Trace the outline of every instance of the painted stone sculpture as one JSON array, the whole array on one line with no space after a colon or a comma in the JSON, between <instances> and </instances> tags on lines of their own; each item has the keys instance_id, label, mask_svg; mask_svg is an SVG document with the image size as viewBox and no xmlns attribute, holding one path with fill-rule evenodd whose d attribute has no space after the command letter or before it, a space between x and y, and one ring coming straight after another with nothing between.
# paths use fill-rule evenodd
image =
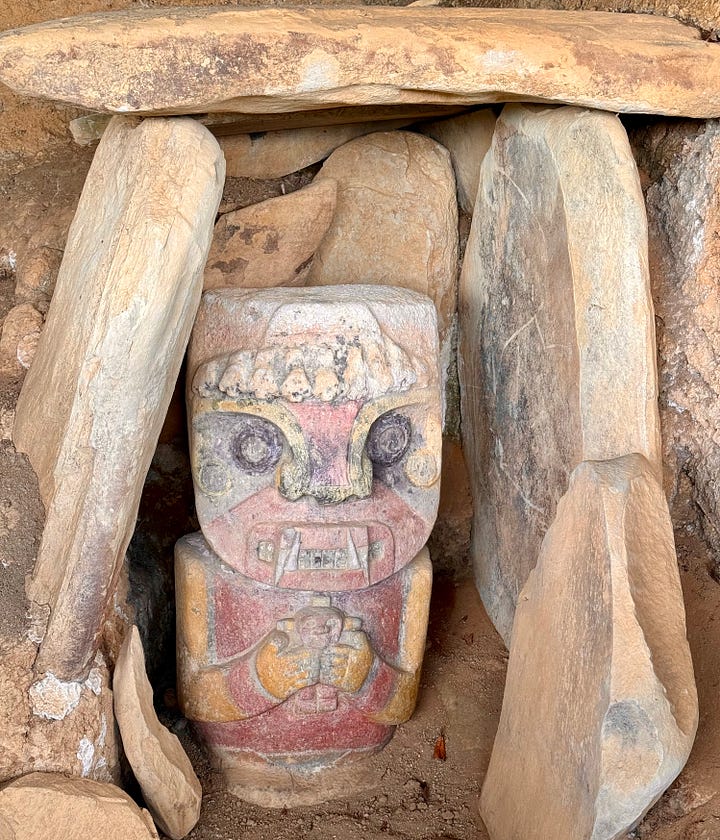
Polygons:
<instances>
[{"instance_id":1,"label":"painted stone sculpture","mask_svg":"<svg viewBox=\"0 0 720 840\"><path fill-rule=\"evenodd\" d=\"M340 286L319 289L217 290L204 295L189 351L188 400L193 478L201 532L181 539L176 548L179 683L183 711L199 728L238 796L271 806L328 799L332 784L306 790L308 779L380 749L414 709L425 642L432 573L426 545L438 505L441 443L441 406L436 315L431 300L407 290L372 286Z\"/></svg>"}]
</instances>

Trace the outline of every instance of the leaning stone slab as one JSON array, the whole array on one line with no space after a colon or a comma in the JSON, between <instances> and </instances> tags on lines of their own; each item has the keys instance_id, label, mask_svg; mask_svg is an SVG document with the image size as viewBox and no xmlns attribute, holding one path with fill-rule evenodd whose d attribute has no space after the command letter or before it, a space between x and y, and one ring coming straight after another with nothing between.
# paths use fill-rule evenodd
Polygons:
<instances>
[{"instance_id":1,"label":"leaning stone slab","mask_svg":"<svg viewBox=\"0 0 720 840\"><path fill-rule=\"evenodd\" d=\"M331 224L336 205L337 183L329 178L321 178L304 188L286 195L276 197L223 215L215 226L213 240L205 271L204 290L222 287L257 288L280 286L303 285L312 258Z\"/></svg>"},{"instance_id":2,"label":"leaning stone slab","mask_svg":"<svg viewBox=\"0 0 720 840\"><path fill-rule=\"evenodd\" d=\"M414 121L411 117L398 120L389 120L311 127L233 135L218 137L226 162L227 176L261 179L279 178L304 168L324 159L338 147L358 137L379 131L388 131L403 127Z\"/></svg>"},{"instance_id":3,"label":"leaning stone slab","mask_svg":"<svg viewBox=\"0 0 720 840\"><path fill-rule=\"evenodd\" d=\"M544 540L537 566L522 591L515 618L502 713L481 798L481 813L492 840L620 840L635 825L679 773L688 758L697 726L698 708L672 529L666 501L653 466L638 454L604 462L584 462L572 473L569 489L558 505L557 515Z\"/></svg>"},{"instance_id":4,"label":"leaning stone slab","mask_svg":"<svg viewBox=\"0 0 720 840\"><path fill-rule=\"evenodd\" d=\"M337 204L332 223L321 243L310 268L308 285L363 284L394 285L414 290L432 298L438 312L441 346L448 343L449 329L455 308L458 236L455 181L448 151L433 140L413 132L398 131L372 134L352 141L339 148L327 159L318 177L337 181Z\"/></svg>"},{"instance_id":5,"label":"leaning stone slab","mask_svg":"<svg viewBox=\"0 0 720 840\"><path fill-rule=\"evenodd\" d=\"M21 94L59 100L97 111L152 114L221 112L266 113L349 105L406 104L477 104L523 100L564 102L614 111L709 117L720 115L720 48L704 40L696 29L653 16L537 10L493 10L429 8L279 9L185 9L147 9L88 15L8 31L0 39L0 81Z\"/></svg>"},{"instance_id":6,"label":"leaning stone slab","mask_svg":"<svg viewBox=\"0 0 720 840\"><path fill-rule=\"evenodd\" d=\"M223 185L224 165L218 145L206 129L190 119L138 121L119 117L108 128L94 158L69 235L54 294L36 356L18 401L14 433L16 447L27 454L37 474L48 517L29 594L33 601L50 606L50 617L36 667L66 681L83 677L93 657L102 620L134 524L142 487L176 380L201 294L202 274Z\"/></svg>"},{"instance_id":7,"label":"leaning stone slab","mask_svg":"<svg viewBox=\"0 0 720 840\"><path fill-rule=\"evenodd\" d=\"M56 840L95 840L101 836L104 840L157 840L158 834L147 811L140 809L126 793L114 785L83 779L71 778L51 773L32 773L13 782L0 790L0 829L2 840L39 840L45 838Z\"/></svg>"},{"instance_id":8,"label":"leaning stone slab","mask_svg":"<svg viewBox=\"0 0 720 840\"><path fill-rule=\"evenodd\" d=\"M432 138L446 147L450 153L457 184L458 201L461 209L466 213L472 214L477 194L481 165L485 155L491 146L496 120L493 110L488 108L455 117L426 123L418 127L418 131Z\"/></svg>"},{"instance_id":9,"label":"leaning stone slab","mask_svg":"<svg viewBox=\"0 0 720 840\"><path fill-rule=\"evenodd\" d=\"M199 818L202 796L202 789L189 759L177 737L159 722L154 709L152 688L146 674L144 653L137 628L133 626L125 639L116 664L113 682L114 708L125 753L141 789L146 803L160 829L174 840L180 840L192 830Z\"/></svg>"},{"instance_id":10,"label":"leaning stone slab","mask_svg":"<svg viewBox=\"0 0 720 840\"><path fill-rule=\"evenodd\" d=\"M637 451L660 471L660 450L653 309L648 279L646 218L639 178L624 129L616 116L573 108L506 106L497 123L493 144L484 161L479 191L460 282L460 372L464 442L475 502L472 552L477 582L488 613L506 642L510 639L514 609L573 468L582 460L605 460Z\"/></svg>"}]
</instances>

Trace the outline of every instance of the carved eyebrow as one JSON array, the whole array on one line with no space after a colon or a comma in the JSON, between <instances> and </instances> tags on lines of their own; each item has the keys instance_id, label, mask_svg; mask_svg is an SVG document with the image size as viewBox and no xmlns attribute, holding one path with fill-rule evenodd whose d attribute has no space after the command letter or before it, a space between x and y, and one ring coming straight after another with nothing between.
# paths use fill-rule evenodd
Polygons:
<instances>
[{"instance_id":1,"label":"carved eyebrow","mask_svg":"<svg viewBox=\"0 0 720 840\"><path fill-rule=\"evenodd\" d=\"M365 442L370 428L376 419L387 412L416 405L433 399L436 392L431 388L424 388L406 392L389 394L364 404L356 416L351 432L348 456L349 474L351 479L363 475L363 459L368 457L365 453Z\"/></svg>"}]
</instances>

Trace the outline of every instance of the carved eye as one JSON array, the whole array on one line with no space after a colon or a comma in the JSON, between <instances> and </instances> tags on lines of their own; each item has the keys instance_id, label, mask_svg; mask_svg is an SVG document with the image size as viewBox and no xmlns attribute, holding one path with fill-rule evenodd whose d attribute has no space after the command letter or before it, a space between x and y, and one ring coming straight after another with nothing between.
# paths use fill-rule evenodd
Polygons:
<instances>
[{"instance_id":1,"label":"carved eye","mask_svg":"<svg viewBox=\"0 0 720 840\"><path fill-rule=\"evenodd\" d=\"M252 474L259 474L265 472L275 466L279 460L283 450L283 445L281 433L274 424L259 417L248 417L243 420L239 430L235 432L231 442L231 452L237 464L244 470Z\"/></svg>"},{"instance_id":2,"label":"carved eye","mask_svg":"<svg viewBox=\"0 0 720 840\"><path fill-rule=\"evenodd\" d=\"M398 462L408 450L411 439L411 424L409 419L403 415L391 412L380 416L370 428L366 444L366 450L369 457L376 464L387 467Z\"/></svg>"}]
</instances>

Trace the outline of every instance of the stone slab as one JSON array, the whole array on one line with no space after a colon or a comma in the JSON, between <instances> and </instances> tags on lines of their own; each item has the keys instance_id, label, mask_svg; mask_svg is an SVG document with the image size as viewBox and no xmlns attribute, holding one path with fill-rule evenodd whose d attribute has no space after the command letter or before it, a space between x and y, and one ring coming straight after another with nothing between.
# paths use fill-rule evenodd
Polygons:
<instances>
[{"instance_id":1,"label":"stone slab","mask_svg":"<svg viewBox=\"0 0 720 840\"><path fill-rule=\"evenodd\" d=\"M720 116L720 47L703 39L696 29L653 16L587 12L421 8L347 9L146 9L87 15L8 31L0 39L0 80L20 94L58 100L101 112L158 114L232 111L259 113L392 103L478 104L509 101L558 101L606 110L706 117Z\"/></svg>"},{"instance_id":2,"label":"stone slab","mask_svg":"<svg viewBox=\"0 0 720 840\"><path fill-rule=\"evenodd\" d=\"M465 213L472 214L476 199L482 162L492 142L496 119L494 111L490 109L481 109L470 113L427 123L420 125L417 130L445 146L450 153L457 184L458 202L460 207Z\"/></svg>"},{"instance_id":3,"label":"stone slab","mask_svg":"<svg viewBox=\"0 0 720 840\"><path fill-rule=\"evenodd\" d=\"M660 437L657 400L654 318L649 284L645 209L637 171L624 129L617 117L597 111L507 105L498 120L492 147L484 160L480 187L460 281L459 318L463 436L475 502L473 549L476 579L488 613L504 639L509 642L514 607L573 468L582 460L607 459L638 451L660 471Z\"/></svg>"},{"instance_id":4,"label":"stone slab","mask_svg":"<svg viewBox=\"0 0 720 840\"><path fill-rule=\"evenodd\" d=\"M189 119L143 121L119 117L108 128L94 158L69 235L54 294L36 356L18 402L13 440L20 451L27 453L36 472L48 516L29 594L34 602L51 605L50 620L35 667L66 680L82 678L92 659L107 603L134 525L142 488L183 357L201 293L202 273L223 184L224 166L218 143L203 126Z\"/></svg>"},{"instance_id":5,"label":"stone slab","mask_svg":"<svg viewBox=\"0 0 720 840\"><path fill-rule=\"evenodd\" d=\"M123 790L113 785L84 779L70 778L54 773L32 773L9 784L0 791L0 832L7 826L8 834L0 834L3 840L38 840L45 837L54 840L94 840L100 836L108 840L157 840L158 834L147 811L141 810Z\"/></svg>"},{"instance_id":6,"label":"stone slab","mask_svg":"<svg viewBox=\"0 0 720 840\"><path fill-rule=\"evenodd\" d=\"M132 626L120 650L113 677L113 695L115 715L119 727L125 754L142 791L144 799L157 824L164 833L174 840L181 840L193 829L199 819L202 796L202 788L189 759L177 737L159 722L153 706L153 690L145 672L145 658L137 627Z\"/></svg>"},{"instance_id":7,"label":"stone slab","mask_svg":"<svg viewBox=\"0 0 720 840\"><path fill-rule=\"evenodd\" d=\"M337 183L331 178L319 178L305 188L222 215L215 226L213 240L204 275L204 290L224 287L249 288L301 285L305 282L311 260L332 222L336 205Z\"/></svg>"},{"instance_id":8,"label":"stone slab","mask_svg":"<svg viewBox=\"0 0 720 840\"><path fill-rule=\"evenodd\" d=\"M640 455L632 455L606 462L583 462L572 474L568 491L559 502L556 518L545 536L537 565L520 595L514 626L502 712L481 799L481 813L492 840L621 840L679 774L690 752L697 725L698 708L670 515L655 469Z\"/></svg>"}]
</instances>

